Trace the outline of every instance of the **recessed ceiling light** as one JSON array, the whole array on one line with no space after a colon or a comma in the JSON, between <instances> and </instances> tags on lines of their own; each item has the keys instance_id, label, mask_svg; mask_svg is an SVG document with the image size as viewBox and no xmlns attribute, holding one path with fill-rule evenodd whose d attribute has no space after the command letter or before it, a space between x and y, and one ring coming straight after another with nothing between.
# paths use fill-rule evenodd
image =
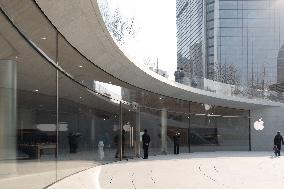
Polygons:
<instances>
[{"instance_id":1,"label":"recessed ceiling light","mask_svg":"<svg viewBox=\"0 0 284 189\"><path fill-rule=\"evenodd\" d=\"M15 56L16 59L18 59L18 56Z\"/></svg>"},{"instance_id":2,"label":"recessed ceiling light","mask_svg":"<svg viewBox=\"0 0 284 189\"><path fill-rule=\"evenodd\" d=\"M81 68L84 66L80 65L77 67Z\"/></svg>"},{"instance_id":3,"label":"recessed ceiling light","mask_svg":"<svg viewBox=\"0 0 284 189\"><path fill-rule=\"evenodd\" d=\"M222 115L216 115L210 114L212 115L208 114L208 117L220 117Z\"/></svg>"},{"instance_id":4,"label":"recessed ceiling light","mask_svg":"<svg viewBox=\"0 0 284 189\"><path fill-rule=\"evenodd\" d=\"M197 116L205 116L207 114L194 114Z\"/></svg>"},{"instance_id":5,"label":"recessed ceiling light","mask_svg":"<svg viewBox=\"0 0 284 189\"><path fill-rule=\"evenodd\" d=\"M40 90L36 89L32 91L37 92Z\"/></svg>"},{"instance_id":6,"label":"recessed ceiling light","mask_svg":"<svg viewBox=\"0 0 284 189\"><path fill-rule=\"evenodd\" d=\"M82 99L81 95L79 98Z\"/></svg>"},{"instance_id":7,"label":"recessed ceiling light","mask_svg":"<svg viewBox=\"0 0 284 189\"><path fill-rule=\"evenodd\" d=\"M129 108L129 113L131 111Z\"/></svg>"},{"instance_id":8,"label":"recessed ceiling light","mask_svg":"<svg viewBox=\"0 0 284 189\"><path fill-rule=\"evenodd\" d=\"M106 119L107 118L103 118L104 122Z\"/></svg>"},{"instance_id":9,"label":"recessed ceiling light","mask_svg":"<svg viewBox=\"0 0 284 189\"><path fill-rule=\"evenodd\" d=\"M111 81L107 82L110 84L111 84Z\"/></svg>"},{"instance_id":10,"label":"recessed ceiling light","mask_svg":"<svg viewBox=\"0 0 284 189\"><path fill-rule=\"evenodd\" d=\"M228 118L232 118L241 117L239 116L223 116L221 117Z\"/></svg>"},{"instance_id":11,"label":"recessed ceiling light","mask_svg":"<svg viewBox=\"0 0 284 189\"><path fill-rule=\"evenodd\" d=\"M45 37L40 38L43 40L44 40L48 39Z\"/></svg>"}]
</instances>

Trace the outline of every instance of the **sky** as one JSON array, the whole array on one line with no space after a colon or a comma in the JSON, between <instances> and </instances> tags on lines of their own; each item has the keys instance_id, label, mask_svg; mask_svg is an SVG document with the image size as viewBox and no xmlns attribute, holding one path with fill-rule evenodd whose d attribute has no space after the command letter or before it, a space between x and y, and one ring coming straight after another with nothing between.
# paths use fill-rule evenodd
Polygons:
<instances>
[{"instance_id":1,"label":"sky","mask_svg":"<svg viewBox=\"0 0 284 189\"><path fill-rule=\"evenodd\" d=\"M167 72L169 76L169 79L174 80L174 72L177 66L176 49L176 11L175 13L176 1L174 0L97 0L100 1L107 1L109 8L113 11L118 8L120 13L123 18L134 18L137 31L135 37L136 38L129 38L125 40L125 43L121 48L128 58L136 63L143 64L145 58L150 57L154 63L158 59L159 64L159 68Z\"/></svg>"}]
</instances>

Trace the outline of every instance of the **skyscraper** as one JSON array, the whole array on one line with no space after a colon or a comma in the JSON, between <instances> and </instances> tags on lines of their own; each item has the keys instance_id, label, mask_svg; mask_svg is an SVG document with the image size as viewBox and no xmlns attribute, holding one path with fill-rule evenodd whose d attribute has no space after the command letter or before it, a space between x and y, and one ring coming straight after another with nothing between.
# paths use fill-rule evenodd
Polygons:
<instances>
[{"instance_id":1,"label":"skyscraper","mask_svg":"<svg viewBox=\"0 0 284 189\"><path fill-rule=\"evenodd\" d=\"M282 45L282 46L279 50L279 51L277 59L277 83L284 83L284 45Z\"/></svg>"},{"instance_id":2,"label":"skyscraper","mask_svg":"<svg viewBox=\"0 0 284 189\"><path fill-rule=\"evenodd\" d=\"M178 71L184 72L184 79L179 78L177 73L176 76L176 81L186 84L192 85L193 80L199 79L203 78L204 67L203 44L203 1L201 0L190 1L186 0L177 0L177 13L176 17L177 23L177 53L178 61L177 63L178 67Z\"/></svg>"},{"instance_id":3,"label":"skyscraper","mask_svg":"<svg viewBox=\"0 0 284 189\"><path fill-rule=\"evenodd\" d=\"M176 15L178 60L177 59L178 70L183 67L184 75L191 81L197 79L201 82L207 80L212 80L233 85L240 85L245 88L262 89L277 82L276 76L278 51L284 42L283 32L284 18L284 4L283 0L187 0L177 0L177 11Z\"/></svg>"}]
</instances>

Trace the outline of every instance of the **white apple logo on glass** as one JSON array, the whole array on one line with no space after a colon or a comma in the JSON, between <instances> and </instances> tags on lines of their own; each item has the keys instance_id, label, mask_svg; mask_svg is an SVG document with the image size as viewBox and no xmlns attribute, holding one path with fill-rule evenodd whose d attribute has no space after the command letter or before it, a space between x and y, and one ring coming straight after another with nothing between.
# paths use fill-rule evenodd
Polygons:
<instances>
[{"instance_id":1,"label":"white apple logo on glass","mask_svg":"<svg viewBox=\"0 0 284 189\"><path fill-rule=\"evenodd\" d=\"M204 107L206 111L210 110L211 106L207 104L204 104Z\"/></svg>"},{"instance_id":2,"label":"white apple logo on glass","mask_svg":"<svg viewBox=\"0 0 284 189\"><path fill-rule=\"evenodd\" d=\"M254 126L255 130L263 130L264 128L264 120L263 122L261 117L259 120L254 122Z\"/></svg>"}]
</instances>

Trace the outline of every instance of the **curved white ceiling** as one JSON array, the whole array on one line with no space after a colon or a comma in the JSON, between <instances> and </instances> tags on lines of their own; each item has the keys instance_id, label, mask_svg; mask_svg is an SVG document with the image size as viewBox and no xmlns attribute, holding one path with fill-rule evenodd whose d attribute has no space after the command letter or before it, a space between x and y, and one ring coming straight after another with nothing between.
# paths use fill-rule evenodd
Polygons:
<instances>
[{"instance_id":1,"label":"curved white ceiling","mask_svg":"<svg viewBox=\"0 0 284 189\"><path fill-rule=\"evenodd\" d=\"M62 35L80 52L88 59L101 68L115 77L128 83L143 89L163 95L180 99L216 105L230 107L249 109L259 108L265 106L283 106L283 103L272 102L264 100L259 100L242 98L222 95L186 86L173 81L171 81L140 66L130 61L118 47L107 30L101 15L96 0L86 0L82 1L74 0L36 0L36 1L44 13L50 20Z\"/></svg>"}]
</instances>

